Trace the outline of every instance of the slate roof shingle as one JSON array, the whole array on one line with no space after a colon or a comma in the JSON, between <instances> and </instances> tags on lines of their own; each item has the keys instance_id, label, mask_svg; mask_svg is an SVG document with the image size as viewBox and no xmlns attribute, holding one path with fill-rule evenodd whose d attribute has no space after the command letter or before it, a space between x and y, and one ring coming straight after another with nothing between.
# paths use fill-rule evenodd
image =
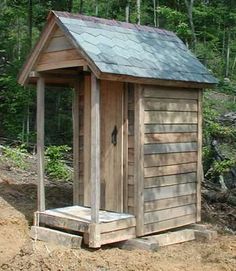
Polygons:
<instances>
[{"instance_id":1,"label":"slate roof shingle","mask_svg":"<svg viewBox=\"0 0 236 271\"><path fill-rule=\"evenodd\" d=\"M61 27L68 33L74 41L87 55L94 63L101 72L106 73L132 76L144 78L155 79L183 81L212 84L216 84L217 81L207 68L203 66L197 58L188 50L184 44L174 33L156 28L146 26L142 26L110 20L103 19L81 15L75 15L65 12L54 12L58 20Z\"/></svg>"}]
</instances>

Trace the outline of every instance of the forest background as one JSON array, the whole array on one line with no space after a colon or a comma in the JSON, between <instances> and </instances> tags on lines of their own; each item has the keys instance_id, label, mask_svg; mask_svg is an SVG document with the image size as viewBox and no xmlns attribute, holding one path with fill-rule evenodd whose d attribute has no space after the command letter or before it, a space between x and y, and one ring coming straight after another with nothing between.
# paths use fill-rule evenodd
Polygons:
<instances>
[{"instance_id":1,"label":"forest background","mask_svg":"<svg viewBox=\"0 0 236 271\"><path fill-rule=\"evenodd\" d=\"M30 87L21 87L17 82L17 76L26 58L36 41L45 23L47 15L50 10L59 10L112 19L167 29L175 32L199 59L220 80L215 92L206 92L204 103L204 167L206 175L209 170L211 177L219 174L235 165L236 153L236 123L225 123L220 120L224 114L230 112L236 115L236 104L235 100L236 94L236 0L230 0L50 0L0 0L0 141L9 144L23 144L26 149L35 145L36 105L35 89ZM54 145L72 145L71 90L50 88L46 93L46 116L45 131L46 137L45 141L47 146ZM216 139L223 148L227 157L226 162L221 159L215 163L216 157L210 145ZM67 150L69 148L62 148L58 150ZM223 93L227 96L218 96Z\"/></svg>"}]
</instances>

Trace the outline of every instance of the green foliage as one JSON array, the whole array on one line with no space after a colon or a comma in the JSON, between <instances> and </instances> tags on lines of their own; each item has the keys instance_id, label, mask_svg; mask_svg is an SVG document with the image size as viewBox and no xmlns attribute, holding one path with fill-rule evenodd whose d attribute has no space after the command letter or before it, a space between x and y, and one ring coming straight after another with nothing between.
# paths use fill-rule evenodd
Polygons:
<instances>
[{"instance_id":1,"label":"green foliage","mask_svg":"<svg viewBox=\"0 0 236 271\"><path fill-rule=\"evenodd\" d=\"M25 170L28 168L28 164L26 161L27 149L26 151L25 145L22 144L22 145L15 147L5 146L3 149L3 155L2 159L6 162L11 166L19 168L23 170Z\"/></svg>"},{"instance_id":2,"label":"green foliage","mask_svg":"<svg viewBox=\"0 0 236 271\"><path fill-rule=\"evenodd\" d=\"M53 146L47 147L46 152L45 150L46 164L46 173L49 177L50 178L56 180L63 180L70 181L72 178L72 173L70 167L66 165L64 158L65 154L71 150L71 148L65 145L60 145L62 146Z\"/></svg>"},{"instance_id":3,"label":"green foliage","mask_svg":"<svg viewBox=\"0 0 236 271\"><path fill-rule=\"evenodd\" d=\"M18 85L17 80L18 73L21 68L26 57L37 40L45 22L49 10L71 11L75 13L81 12L85 15L95 16L97 3L98 16L100 17L124 21L126 8L128 0L66 0L62 1L52 0L33 1L31 13L29 7L30 0L15 1L0 1L0 120L0 135L12 139L19 139L24 143L35 142L36 102L35 89L24 88ZM217 0L207 1L194 1L193 12L193 21L197 40L196 45L192 45L192 34L185 1L160 0L154 2L158 5L154 11L153 1L141 1L141 24L154 26L154 12L157 17L159 27L175 32L186 44L190 50L194 47L194 52L203 64L207 66L220 80L219 91L235 95L236 87L236 1ZM71 104L71 90L55 90L50 87L50 91L46 91L45 125L46 145L54 144L59 145L67 144L71 145L72 141ZM229 110L236 111L236 105L231 101L226 102L219 100L215 104L210 101L204 102L205 112L205 125L207 137L216 136L233 136L229 128L222 128L220 124L215 125L215 121L222 112ZM129 0L130 13L130 22L137 23L137 0ZM229 56L228 69L228 75L226 72L227 56ZM30 30L30 17L32 17L32 26ZM229 81L224 80L227 74Z\"/></svg>"},{"instance_id":4,"label":"green foliage","mask_svg":"<svg viewBox=\"0 0 236 271\"><path fill-rule=\"evenodd\" d=\"M213 180L213 179L218 178L218 176L222 175L230 171L231 168L236 166L236 159L228 159L230 160L217 161L213 161L212 165L210 169L207 173L207 177Z\"/></svg>"}]
</instances>

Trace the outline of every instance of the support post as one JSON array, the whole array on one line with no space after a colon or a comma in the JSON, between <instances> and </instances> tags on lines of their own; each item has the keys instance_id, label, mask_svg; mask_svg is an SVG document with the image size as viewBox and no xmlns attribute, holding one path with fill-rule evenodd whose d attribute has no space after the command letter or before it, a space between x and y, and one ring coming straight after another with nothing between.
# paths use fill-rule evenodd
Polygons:
<instances>
[{"instance_id":1,"label":"support post","mask_svg":"<svg viewBox=\"0 0 236 271\"><path fill-rule=\"evenodd\" d=\"M72 104L73 112L73 161L73 167L74 171L73 178L73 204L75 205L79 205L80 201L79 188L79 83L78 80L75 84L74 88L73 99L73 106Z\"/></svg>"},{"instance_id":2,"label":"support post","mask_svg":"<svg viewBox=\"0 0 236 271\"><path fill-rule=\"evenodd\" d=\"M202 93L203 93L202 89L199 89L198 92L198 148L197 167L197 185L196 189L197 195L197 207L196 218L196 222L200 222L201 220L201 184L204 176L203 172L202 159Z\"/></svg>"},{"instance_id":3,"label":"support post","mask_svg":"<svg viewBox=\"0 0 236 271\"><path fill-rule=\"evenodd\" d=\"M44 79L40 75L37 80L37 162L38 184L37 197L38 205L37 203L38 211L41 211L39 212L45 211L45 196L44 177L44 124L45 112L44 114L45 108L45 101L44 103L45 95L45 83Z\"/></svg>"},{"instance_id":4,"label":"support post","mask_svg":"<svg viewBox=\"0 0 236 271\"><path fill-rule=\"evenodd\" d=\"M91 76L91 172L90 176L91 192L91 220L89 236L89 247L100 247L100 239L99 220L100 198L100 85L98 80L93 73Z\"/></svg>"},{"instance_id":5,"label":"support post","mask_svg":"<svg viewBox=\"0 0 236 271\"><path fill-rule=\"evenodd\" d=\"M144 174L143 170L144 164L144 150L143 152L144 146L144 110L143 106L142 87L140 84L136 84L134 89L135 107L135 112L134 135L134 169L135 191L135 203L136 225L136 232L137 236L142 236L144 229L144 195L143 197L144 189Z\"/></svg>"}]
</instances>

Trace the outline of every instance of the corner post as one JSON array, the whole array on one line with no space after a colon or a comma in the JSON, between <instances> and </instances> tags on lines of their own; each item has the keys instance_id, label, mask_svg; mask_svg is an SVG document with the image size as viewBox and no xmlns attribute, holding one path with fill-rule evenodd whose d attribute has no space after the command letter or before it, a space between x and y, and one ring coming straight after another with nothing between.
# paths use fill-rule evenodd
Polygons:
<instances>
[{"instance_id":1,"label":"corner post","mask_svg":"<svg viewBox=\"0 0 236 271\"><path fill-rule=\"evenodd\" d=\"M79 130L79 96L80 82L77 80L74 87L73 96L72 112L73 126L73 167L74 171L73 178L73 203L74 205L78 205L80 204L79 185L80 187L79 180Z\"/></svg>"},{"instance_id":2,"label":"corner post","mask_svg":"<svg viewBox=\"0 0 236 271\"><path fill-rule=\"evenodd\" d=\"M199 222L201 221L201 184L203 179L203 175L202 156L202 99L203 91L204 90L200 89L198 91L198 129L197 127L198 135L198 147L197 166L197 185L196 189L197 195L197 204L196 221Z\"/></svg>"},{"instance_id":3,"label":"corner post","mask_svg":"<svg viewBox=\"0 0 236 271\"><path fill-rule=\"evenodd\" d=\"M143 88L141 84L136 84L134 89L135 109L134 135L134 169L135 191L135 204L136 226L136 236L142 236L144 232L144 173L143 169L144 165L144 119L143 96Z\"/></svg>"},{"instance_id":4,"label":"corner post","mask_svg":"<svg viewBox=\"0 0 236 271\"><path fill-rule=\"evenodd\" d=\"M37 200L38 202L37 207L38 211L42 212L45 211L45 197L44 176L44 130L45 108L45 81L43 77L39 76L37 80L37 167L38 179Z\"/></svg>"},{"instance_id":5,"label":"corner post","mask_svg":"<svg viewBox=\"0 0 236 271\"><path fill-rule=\"evenodd\" d=\"M95 248L101 246L100 238L101 238L99 226L99 220L100 198L100 83L93 73L91 75L91 172L90 176L91 192L91 221L89 233L89 246Z\"/></svg>"}]
</instances>

